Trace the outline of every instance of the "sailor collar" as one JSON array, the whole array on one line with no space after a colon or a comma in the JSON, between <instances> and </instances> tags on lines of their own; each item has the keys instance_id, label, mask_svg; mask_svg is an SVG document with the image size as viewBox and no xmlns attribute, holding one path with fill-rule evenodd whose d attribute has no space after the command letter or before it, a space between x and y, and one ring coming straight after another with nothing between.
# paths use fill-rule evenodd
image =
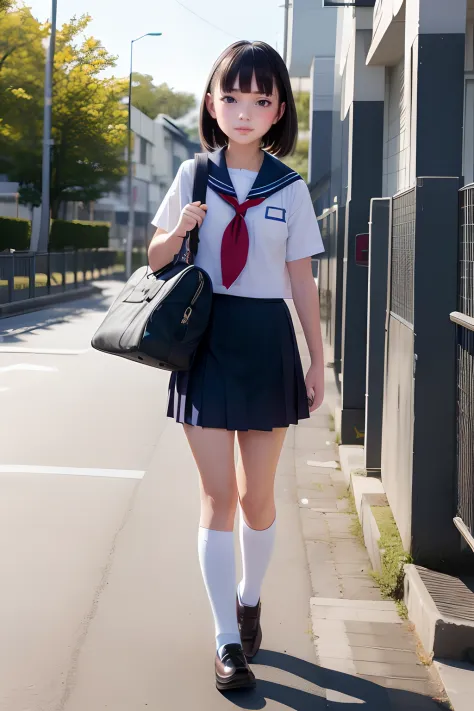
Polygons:
<instances>
[{"instance_id":1,"label":"sailor collar","mask_svg":"<svg viewBox=\"0 0 474 711\"><path fill-rule=\"evenodd\" d=\"M260 198L265 199L296 181L302 179L298 173L287 166L275 157L264 150L264 159L259 172L245 200ZM209 168L208 187L218 194L238 198L230 178L225 158L225 148L220 149L209 154Z\"/></svg>"}]
</instances>

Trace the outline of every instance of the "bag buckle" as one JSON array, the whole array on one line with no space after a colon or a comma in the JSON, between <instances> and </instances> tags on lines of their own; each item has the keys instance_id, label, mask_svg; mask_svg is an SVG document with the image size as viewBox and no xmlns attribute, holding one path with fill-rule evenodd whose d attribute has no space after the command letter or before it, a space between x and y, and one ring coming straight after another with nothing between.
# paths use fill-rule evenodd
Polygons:
<instances>
[{"instance_id":1,"label":"bag buckle","mask_svg":"<svg viewBox=\"0 0 474 711\"><path fill-rule=\"evenodd\" d=\"M189 307L185 310L184 314L181 324L185 325L187 324L192 313L192 309L193 308Z\"/></svg>"}]
</instances>

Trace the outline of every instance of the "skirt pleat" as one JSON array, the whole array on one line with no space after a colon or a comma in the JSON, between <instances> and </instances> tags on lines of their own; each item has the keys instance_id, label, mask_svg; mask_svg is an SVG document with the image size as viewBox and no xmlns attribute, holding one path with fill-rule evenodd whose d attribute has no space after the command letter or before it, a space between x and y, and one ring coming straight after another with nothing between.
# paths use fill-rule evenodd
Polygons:
<instances>
[{"instance_id":1,"label":"skirt pleat","mask_svg":"<svg viewBox=\"0 0 474 711\"><path fill-rule=\"evenodd\" d=\"M173 373L170 380L168 410L167 414L178 422L205 427L238 431L258 430L265 431L288 426L309 417L309 413L303 372L291 316L284 299L255 299L215 294L209 327L201 343L190 371L185 373Z\"/></svg>"}]
</instances>

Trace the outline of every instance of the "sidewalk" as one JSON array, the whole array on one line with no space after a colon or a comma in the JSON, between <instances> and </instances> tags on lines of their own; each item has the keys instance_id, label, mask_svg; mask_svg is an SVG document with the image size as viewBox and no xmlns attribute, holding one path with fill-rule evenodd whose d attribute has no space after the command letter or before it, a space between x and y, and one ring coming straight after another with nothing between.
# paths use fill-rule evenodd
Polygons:
<instances>
[{"instance_id":1,"label":"sidewalk","mask_svg":"<svg viewBox=\"0 0 474 711\"><path fill-rule=\"evenodd\" d=\"M311 609L313 636L317 658L321 667L332 672L326 672L328 708L333 708L331 702L345 705L336 708L352 708L353 703L364 703L369 711L432 711L450 706L442 702L447 698L434 669L423 665L418 640L410 624L399 617L394 602L382 600L380 592L370 575L370 564L367 552L357 533L357 516L351 512L346 484L339 466L338 452L330 414L338 396L332 369L326 369L326 397L324 405L311 418L293 430L288 445L293 445L299 509L312 587ZM303 365L308 366L306 344L293 311ZM333 682L343 678L343 688ZM339 676L337 672L350 676Z\"/></svg>"}]
</instances>

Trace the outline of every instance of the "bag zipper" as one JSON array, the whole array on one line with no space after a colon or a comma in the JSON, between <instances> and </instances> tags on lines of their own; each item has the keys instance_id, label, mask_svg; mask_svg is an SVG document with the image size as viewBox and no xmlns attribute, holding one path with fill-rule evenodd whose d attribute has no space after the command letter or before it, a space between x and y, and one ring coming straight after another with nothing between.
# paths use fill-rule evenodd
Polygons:
<instances>
[{"instance_id":1,"label":"bag zipper","mask_svg":"<svg viewBox=\"0 0 474 711\"><path fill-rule=\"evenodd\" d=\"M198 271L199 279L199 285L194 295L190 305L185 311L182 319L181 324L186 325L188 322L192 314L192 308L196 302L200 295L204 286L204 279L202 273Z\"/></svg>"}]
</instances>

